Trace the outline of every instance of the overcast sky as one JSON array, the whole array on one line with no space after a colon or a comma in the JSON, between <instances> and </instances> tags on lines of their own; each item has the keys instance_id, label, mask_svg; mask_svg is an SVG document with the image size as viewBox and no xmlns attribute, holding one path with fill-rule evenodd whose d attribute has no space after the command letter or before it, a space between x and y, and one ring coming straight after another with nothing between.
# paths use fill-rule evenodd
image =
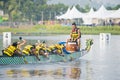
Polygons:
<instances>
[{"instance_id":1,"label":"overcast sky","mask_svg":"<svg viewBox=\"0 0 120 80\"><path fill-rule=\"evenodd\" d=\"M78 4L83 7L85 7L83 6L88 4L92 7L94 7L99 8L103 3L105 7L106 6L115 6L119 4L120 4L120 0L48 0L48 3L51 4L63 3L69 6L76 5L74 4Z\"/></svg>"}]
</instances>

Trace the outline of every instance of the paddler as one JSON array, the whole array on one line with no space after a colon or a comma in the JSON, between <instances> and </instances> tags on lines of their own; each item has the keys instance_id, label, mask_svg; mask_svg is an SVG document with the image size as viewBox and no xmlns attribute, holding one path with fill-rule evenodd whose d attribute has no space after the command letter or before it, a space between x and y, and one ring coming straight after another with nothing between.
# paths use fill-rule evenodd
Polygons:
<instances>
[{"instance_id":1,"label":"paddler","mask_svg":"<svg viewBox=\"0 0 120 80\"><path fill-rule=\"evenodd\" d=\"M48 50L49 53L53 54L57 54L61 56L64 56L63 52L63 48L66 47L62 44L55 44L50 46L49 46L47 50Z\"/></svg>"},{"instance_id":2,"label":"paddler","mask_svg":"<svg viewBox=\"0 0 120 80\"><path fill-rule=\"evenodd\" d=\"M36 43L36 54L46 56L44 57L48 57L49 54L47 50L48 49L46 43L45 45L45 41L41 42L43 43L38 43L40 42Z\"/></svg>"},{"instance_id":3,"label":"paddler","mask_svg":"<svg viewBox=\"0 0 120 80\"><path fill-rule=\"evenodd\" d=\"M11 56L9 57L18 56L22 56L22 54L20 50L18 48L18 44L19 46L18 42L14 42L14 43L10 45L6 48L3 50L2 51L4 56Z\"/></svg>"},{"instance_id":4,"label":"paddler","mask_svg":"<svg viewBox=\"0 0 120 80\"><path fill-rule=\"evenodd\" d=\"M36 53L36 46L34 45L26 45L22 51L22 53L26 54L24 55L30 55L28 56L35 55L38 60L40 61L40 60L37 54Z\"/></svg>"}]
</instances>

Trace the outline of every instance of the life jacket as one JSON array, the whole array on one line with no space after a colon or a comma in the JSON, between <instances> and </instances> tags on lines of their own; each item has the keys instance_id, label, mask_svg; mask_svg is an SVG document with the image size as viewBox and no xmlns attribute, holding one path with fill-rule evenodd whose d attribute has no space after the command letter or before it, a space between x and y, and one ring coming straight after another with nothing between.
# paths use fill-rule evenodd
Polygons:
<instances>
[{"instance_id":1,"label":"life jacket","mask_svg":"<svg viewBox=\"0 0 120 80\"><path fill-rule=\"evenodd\" d=\"M27 47L26 45L22 51L23 53L29 55L31 51L31 48L34 46L30 45L27 45Z\"/></svg>"},{"instance_id":2,"label":"life jacket","mask_svg":"<svg viewBox=\"0 0 120 80\"><path fill-rule=\"evenodd\" d=\"M54 44L53 46L52 44L50 47L49 45L49 49L54 50L55 48Z\"/></svg>"},{"instance_id":3,"label":"life jacket","mask_svg":"<svg viewBox=\"0 0 120 80\"><path fill-rule=\"evenodd\" d=\"M46 45L45 44L41 44L37 46L36 47L36 54L40 54L39 51L44 51L44 54L46 52L50 52L52 50L48 48L50 47L46 47Z\"/></svg>"},{"instance_id":4,"label":"life jacket","mask_svg":"<svg viewBox=\"0 0 120 80\"><path fill-rule=\"evenodd\" d=\"M7 48L3 51L5 55L6 53L8 56L12 56L17 48L11 45L9 46L7 47L9 48Z\"/></svg>"},{"instance_id":5,"label":"life jacket","mask_svg":"<svg viewBox=\"0 0 120 80\"><path fill-rule=\"evenodd\" d=\"M63 49L64 46L63 45L55 44L55 47L58 49Z\"/></svg>"},{"instance_id":6,"label":"life jacket","mask_svg":"<svg viewBox=\"0 0 120 80\"><path fill-rule=\"evenodd\" d=\"M53 51L56 49L55 46L56 45L51 45L47 48L46 49L47 51L51 53Z\"/></svg>"},{"instance_id":7,"label":"life jacket","mask_svg":"<svg viewBox=\"0 0 120 80\"><path fill-rule=\"evenodd\" d=\"M37 46L37 50L41 49L42 50L46 50L47 49L45 44L41 44Z\"/></svg>"},{"instance_id":8,"label":"life jacket","mask_svg":"<svg viewBox=\"0 0 120 80\"><path fill-rule=\"evenodd\" d=\"M39 45L37 46L36 47L36 54L39 54L39 50L43 48Z\"/></svg>"},{"instance_id":9,"label":"life jacket","mask_svg":"<svg viewBox=\"0 0 120 80\"><path fill-rule=\"evenodd\" d=\"M55 45L55 46L57 50L58 54L62 54L62 51L64 47L64 45L56 44Z\"/></svg>"},{"instance_id":10,"label":"life jacket","mask_svg":"<svg viewBox=\"0 0 120 80\"><path fill-rule=\"evenodd\" d=\"M44 48L46 45L45 44L41 44L40 47Z\"/></svg>"},{"instance_id":11,"label":"life jacket","mask_svg":"<svg viewBox=\"0 0 120 80\"><path fill-rule=\"evenodd\" d=\"M72 35L70 36L74 39L78 37L78 32L79 28L74 28L76 29L72 30Z\"/></svg>"}]
</instances>

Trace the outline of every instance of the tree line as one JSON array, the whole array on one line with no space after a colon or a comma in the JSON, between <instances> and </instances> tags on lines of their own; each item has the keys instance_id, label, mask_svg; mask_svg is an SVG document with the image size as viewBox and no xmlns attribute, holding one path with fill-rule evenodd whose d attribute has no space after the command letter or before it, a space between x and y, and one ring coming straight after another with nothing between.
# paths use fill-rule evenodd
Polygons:
<instances>
[{"instance_id":1,"label":"tree line","mask_svg":"<svg viewBox=\"0 0 120 80\"><path fill-rule=\"evenodd\" d=\"M49 4L48 6L47 1L48 0L0 0L0 10L3 10L5 16L6 15L7 15L9 20L12 21L33 21L48 20L54 20L56 15L60 15L64 13L65 13L68 8L69 7L65 5L60 3L58 4ZM82 12L87 12L90 8L90 6L88 5L85 6L85 8L80 7L80 5L76 5L77 8ZM116 9L120 8L120 5L115 6L114 8L110 7L107 8L109 9Z\"/></svg>"}]
</instances>

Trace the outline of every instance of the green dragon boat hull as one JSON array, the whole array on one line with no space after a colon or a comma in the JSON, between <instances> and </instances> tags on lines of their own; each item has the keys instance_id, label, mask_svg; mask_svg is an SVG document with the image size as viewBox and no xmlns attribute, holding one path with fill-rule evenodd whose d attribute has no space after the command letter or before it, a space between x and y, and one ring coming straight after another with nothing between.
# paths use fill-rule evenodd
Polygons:
<instances>
[{"instance_id":1,"label":"green dragon boat hull","mask_svg":"<svg viewBox=\"0 0 120 80\"><path fill-rule=\"evenodd\" d=\"M0 56L0 64L23 64L38 63L53 62L63 62L72 61L78 59L84 55L88 53L91 48L92 43L93 45L92 39L88 39L86 42L86 48L80 51L72 53L67 51L66 49L63 49L64 56L62 56L55 54L49 55L49 57L47 58L44 56L39 55L38 57L40 58L40 62L35 56L27 56L21 57L17 56L11 57Z\"/></svg>"},{"instance_id":2,"label":"green dragon boat hull","mask_svg":"<svg viewBox=\"0 0 120 80\"><path fill-rule=\"evenodd\" d=\"M20 56L10 57L0 56L0 64L24 64L37 63L53 62L65 62L74 60L79 59L82 55L80 51L78 52L73 53L69 54L66 54L63 56L52 54L54 55L49 55L49 58L47 58L43 56L39 56L40 60L40 61L34 56L30 56L18 57Z\"/></svg>"}]
</instances>

